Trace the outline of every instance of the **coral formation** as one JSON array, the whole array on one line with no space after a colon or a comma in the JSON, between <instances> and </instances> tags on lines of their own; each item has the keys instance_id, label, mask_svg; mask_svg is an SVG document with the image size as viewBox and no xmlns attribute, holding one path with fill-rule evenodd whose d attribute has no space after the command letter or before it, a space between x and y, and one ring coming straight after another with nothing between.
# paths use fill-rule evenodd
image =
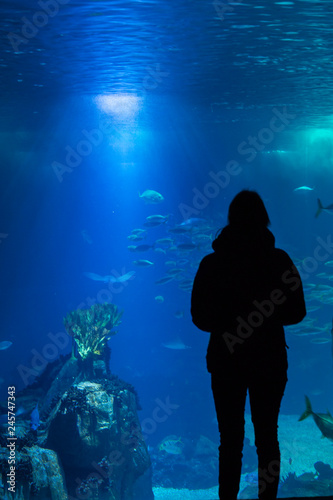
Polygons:
<instances>
[{"instance_id":1,"label":"coral formation","mask_svg":"<svg viewBox=\"0 0 333 500\"><path fill-rule=\"evenodd\" d=\"M83 361L92 357L99 357L104 351L107 342L112 335L116 334L116 331L112 331L113 328L119 325L122 314L114 304L103 303L105 304L95 304L89 309L80 309L70 312L64 319L64 324L67 331L74 338L77 345L79 355Z\"/></svg>"}]
</instances>

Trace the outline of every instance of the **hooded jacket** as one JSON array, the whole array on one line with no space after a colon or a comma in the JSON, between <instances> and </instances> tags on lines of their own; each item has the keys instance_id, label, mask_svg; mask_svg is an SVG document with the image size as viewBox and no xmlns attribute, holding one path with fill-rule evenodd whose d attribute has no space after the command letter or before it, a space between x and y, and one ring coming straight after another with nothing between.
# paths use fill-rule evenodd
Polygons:
<instances>
[{"instance_id":1,"label":"hooded jacket","mask_svg":"<svg viewBox=\"0 0 333 500\"><path fill-rule=\"evenodd\" d=\"M267 359L285 355L285 338L283 326L300 322L306 313L302 283L296 267L286 252L275 247L275 239L272 233L265 227L252 226L242 227L227 225L212 244L214 252L204 257L201 262L194 281L191 299L192 322L200 329L211 333L207 355L208 370L213 371L234 362L251 360L256 363L265 357Z\"/></svg>"}]
</instances>

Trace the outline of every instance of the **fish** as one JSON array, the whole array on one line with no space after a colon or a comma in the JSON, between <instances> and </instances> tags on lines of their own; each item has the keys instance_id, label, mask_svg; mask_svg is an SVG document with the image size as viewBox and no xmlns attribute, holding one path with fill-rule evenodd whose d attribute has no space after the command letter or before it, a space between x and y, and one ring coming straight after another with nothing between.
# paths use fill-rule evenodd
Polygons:
<instances>
[{"instance_id":1,"label":"fish","mask_svg":"<svg viewBox=\"0 0 333 500\"><path fill-rule=\"evenodd\" d=\"M164 301L164 297L160 295L159 296L155 296L155 301L158 303L163 303Z\"/></svg>"},{"instance_id":2,"label":"fish","mask_svg":"<svg viewBox=\"0 0 333 500\"><path fill-rule=\"evenodd\" d=\"M146 251L152 248L154 248L154 245L142 244L140 245L134 246L136 245L131 245L127 247L129 251L134 252L139 252Z\"/></svg>"},{"instance_id":3,"label":"fish","mask_svg":"<svg viewBox=\"0 0 333 500\"><path fill-rule=\"evenodd\" d=\"M176 436L172 435L170 435L163 439L159 445L158 444L158 449L159 451L163 451L169 454L175 455L179 455L183 453L184 444L181 440L181 439Z\"/></svg>"},{"instance_id":4,"label":"fish","mask_svg":"<svg viewBox=\"0 0 333 500\"><path fill-rule=\"evenodd\" d=\"M162 343L162 346L169 349L176 350L181 350L190 349L191 347L184 344L182 340L180 339L175 339L173 340L168 342Z\"/></svg>"},{"instance_id":5,"label":"fish","mask_svg":"<svg viewBox=\"0 0 333 500\"><path fill-rule=\"evenodd\" d=\"M154 265L154 263L148 260L144 259L141 259L133 261L133 264L140 267L149 267L153 265Z\"/></svg>"},{"instance_id":6,"label":"fish","mask_svg":"<svg viewBox=\"0 0 333 500\"><path fill-rule=\"evenodd\" d=\"M133 229L131 232L132 234L139 235L145 233L147 233L147 230L142 230L144 229L135 228L137 229Z\"/></svg>"},{"instance_id":7,"label":"fish","mask_svg":"<svg viewBox=\"0 0 333 500\"><path fill-rule=\"evenodd\" d=\"M173 243L173 239L171 238L159 238L161 239L156 240L156 244L157 243L161 245L172 245Z\"/></svg>"},{"instance_id":8,"label":"fish","mask_svg":"<svg viewBox=\"0 0 333 500\"><path fill-rule=\"evenodd\" d=\"M294 192L301 191L312 191L315 189L307 186L301 186L299 187L298 187L293 190Z\"/></svg>"},{"instance_id":9,"label":"fish","mask_svg":"<svg viewBox=\"0 0 333 500\"><path fill-rule=\"evenodd\" d=\"M169 227L168 232L174 234L182 234L187 233L192 229L191 226L176 226L172 228L170 228Z\"/></svg>"},{"instance_id":10,"label":"fish","mask_svg":"<svg viewBox=\"0 0 333 500\"><path fill-rule=\"evenodd\" d=\"M94 280L95 281L101 281L107 283L111 282L114 283L120 283L125 282L129 280L134 277L135 273L135 271L129 271L128 273L118 276L110 275L102 276L95 273L89 272L84 272L83 274L90 279Z\"/></svg>"},{"instance_id":11,"label":"fish","mask_svg":"<svg viewBox=\"0 0 333 500\"><path fill-rule=\"evenodd\" d=\"M12 342L8 341L1 341L0 344L0 350L5 350L9 348L12 344Z\"/></svg>"},{"instance_id":12,"label":"fish","mask_svg":"<svg viewBox=\"0 0 333 500\"><path fill-rule=\"evenodd\" d=\"M155 250L154 251L158 253L164 254L164 255L166 254L166 250L162 248L158 247L153 249Z\"/></svg>"},{"instance_id":13,"label":"fish","mask_svg":"<svg viewBox=\"0 0 333 500\"><path fill-rule=\"evenodd\" d=\"M38 402L35 407L31 414L31 421L30 423L31 429L36 430L40 425L40 421L38 407Z\"/></svg>"},{"instance_id":14,"label":"fish","mask_svg":"<svg viewBox=\"0 0 333 500\"><path fill-rule=\"evenodd\" d=\"M173 280L173 276L165 276L161 278L156 281L155 282L156 285L161 285L167 283L172 280Z\"/></svg>"},{"instance_id":15,"label":"fish","mask_svg":"<svg viewBox=\"0 0 333 500\"><path fill-rule=\"evenodd\" d=\"M202 218L189 218L178 225L180 226L198 226L204 224L206 224L206 220Z\"/></svg>"},{"instance_id":16,"label":"fish","mask_svg":"<svg viewBox=\"0 0 333 500\"><path fill-rule=\"evenodd\" d=\"M328 267L333 267L333 260L330 260L326 262L323 264Z\"/></svg>"},{"instance_id":17,"label":"fish","mask_svg":"<svg viewBox=\"0 0 333 500\"><path fill-rule=\"evenodd\" d=\"M154 204L162 202L164 199L165 198L161 194L156 191L152 190L145 190L141 195L139 192L139 197L145 201L145 203Z\"/></svg>"},{"instance_id":18,"label":"fish","mask_svg":"<svg viewBox=\"0 0 333 500\"><path fill-rule=\"evenodd\" d=\"M325 207L322 204L321 200L318 197L317 201L318 207L315 216L317 218L323 210L324 211L328 213L333 213L333 204L331 204Z\"/></svg>"},{"instance_id":19,"label":"fish","mask_svg":"<svg viewBox=\"0 0 333 500\"><path fill-rule=\"evenodd\" d=\"M145 237L146 236L141 233L137 234L131 234L126 238L132 241L142 241Z\"/></svg>"},{"instance_id":20,"label":"fish","mask_svg":"<svg viewBox=\"0 0 333 500\"><path fill-rule=\"evenodd\" d=\"M329 439L333 440L333 418L328 410L326 414L318 413L318 414L313 412L309 398L305 395L306 409L297 421L301 421L307 418L308 416L312 415L317 426L322 433L323 437L327 437Z\"/></svg>"},{"instance_id":21,"label":"fish","mask_svg":"<svg viewBox=\"0 0 333 500\"><path fill-rule=\"evenodd\" d=\"M185 270L181 268L171 268L173 269L169 269L166 271L168 275L176 276L177 275L183 272Z\"/></svg>"},{"instance_id":22,"label":"fish","mask_svg":"<svg viewBox=\"0 0 333 500\"><path fill-rule=\"evenodd\" d=\"M180 319L184 317L184 311L182 310L177 310L174 314L174 316L178 319Z\"/></svg>"},{"instance_id":23,"label":"fish","mask_svg":"<svg viewBox=\"0 0 333 500\"><path fill-rule=\"evenodd\" d=\"M169 216L169 215L164 216L159 214L157 215L151 215L146 217L146 221L149 222L156 222L160 224L164 223L168 220Z\"/></svg>"},{"instance_id":24,"label":"fish","mask_svg":"<svg viewBox=\"0 0 333 500\"><path fill-rule=\"evenodd\" d=\"M190 243L182 243L178 245L177 244L177 249L180 250L193 250L197 248L197 245L193 244L195 243L188 242Z\"/></svg>"},{"instance_id":25,"label":"fish","mask_svg":"<svg viewBox=\"0 0 333 500\"><path fill-rule=\"evenodd\" d=\"M331 339L327 337L321 337L319 338L317 337L310 340L310 342L314 344L320 344L318 345L329 343L331 342Z\"/></svg>"}]
</instances>

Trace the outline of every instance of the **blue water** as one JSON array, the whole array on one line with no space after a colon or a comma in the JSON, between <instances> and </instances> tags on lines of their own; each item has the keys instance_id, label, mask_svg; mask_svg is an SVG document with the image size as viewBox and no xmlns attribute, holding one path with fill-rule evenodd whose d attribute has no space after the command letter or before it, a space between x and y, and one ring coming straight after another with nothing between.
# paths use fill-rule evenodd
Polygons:
<instances>
[{"instance_id":1,"label":"blue water","mask_svg":"<svg viewBox=\"0 0 333 500\"><path fill-rule=\"evenodd\" d=\"M117 335L111 338L111 371L137 388L142 408L140 419L149 430L146 443L154 449L168 434L190 438L203 434L214 441L218 439L209 379L204 362L208 337L192 325L189 312L190 293L179 288L180 279L159 286L154 283L167 274L167 260L182 269L182 280L193 280L199 261L208 251L217 230L226 224L228 204L241 188L257 189L266 204L277 246L286 249L301 270L308 306L318 306L307 315L320 330L303 336L305 329L287 331L289 350L289 380L281 411L284 415L300 415L304 410L304 393L309 396L317 412L333 411L331 326L333 297L332 268L326 264L333 259L329 243L332 238L332 214L323 211L316 219L318 197L325 207L333 203L332 72L331 68L333 7L329 1L252 2L144 1L55 2L46 13L36 1L1 2L2 32L0 43L1 90L0 143L1 192L0 255L1 277L1 340L13 342L10 348L0 352L1 400L6 398L8 384L22 389L35 378L37 358L52 361L71 350L71 342L57 348L52 336L64 331L63 317L76 308L109 301L125 311ZM169 232L190 217L205 219L204 229L196 228L208 241L197 243L191 233L176 235ZM135 270L134 279L111 286L85 277L84 272L121 275ZM137 243L155 246L141 254L128 251L129 236L134 228L148 229L144 240ZM152 416L158 402L168 399L177 407L165 422L156 424ZM173 237L175 245L196 242L196 248L185 252L155 243L158 238ZM139 195L148 189L162 193L164 202L146 205ZM146 217L160 213L170 218L158 227L145 228ZM146 258L155 265L138 268L132 261ZM174 350L164 346L175 341L191 348ZM162 295L165 301L159 304L154 297ZM303 185L312 189L294 191ZM322 294L320 285L330 286ZM109 96L102 103L97 96ZM315 251L328 245L329 251Z\"/></svg>"}]
</instances>

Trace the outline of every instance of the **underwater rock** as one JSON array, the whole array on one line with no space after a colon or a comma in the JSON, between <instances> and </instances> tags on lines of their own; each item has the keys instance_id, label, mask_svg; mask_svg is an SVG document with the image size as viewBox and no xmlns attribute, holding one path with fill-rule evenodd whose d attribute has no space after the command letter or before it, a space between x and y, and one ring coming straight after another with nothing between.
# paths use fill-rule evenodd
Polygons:
<instances>
[{"instance_id":1,"label":"underwater rock","mask_svg":"<svg viewBox=\"0 0 333 500\"><path fill-rule=\"evenodd\" d=\"M57 455L54 451L37 446L33 446L16 453L15 476L16 485L14 497L8 493L6 482L6 476L8 472L8 450L4 448L0 448L1 480L1 485L5 486L3 491L0 490L1 498L5 500L12 500L13 497L16 500L25 500L31 497L37 500L67 500L68 496L65 485L64 476Z\"/></svg>"},{"instance_id":2,"label":"underwater rock","mask_svg":"<svg viewBox=\"0 0 333 500\"><path fill-rule=\"evenodd\" d=\"M320 474L317 478L313 472L309 472L298 476L294 473L289 473L286 477L282 479L282 482L279 488L279 496L296 497L308 496L319 497L333 496L333 480L327 479L321 479Z\"/></svg>"},{"instance_id":3,"label":"underwater rock","mask_svg":"<svg viewBox=\"0 0 333 500\"><path fill-rule=\"evenodd\" d=\"M189 440L189 439L176 437L171 435L166 437L162 442L163 446L159 445L151 454L153 474L153 482L154 486L158 487L182 489L206 489L218 485L218 458L217 454L218 446L205 436L201 435L196 439ZM173 450L179 444L183 445Z\"/></svg>"},{"instance_id":4,"label":"underwater rock","mask_svg":"<svg viewBox=\"0 0 333 500\"><path fill-rule=\"evenodd\" d=\"M143 474L150 467L150 460L147 448L141 434L141 429L137 414L136 395L125 386L121 389L118 384L112 391L112 384L102 380L98 382L82 381L72 387L66 392L57 405L57 411L50 425L46 445L57 452L64 467L67 485L70 495L87 495L89 490L97 490L94 498L111 500L116 499L126 500L132 498L132 491L136 479Z\"/></svg>"},{"instance_id":5,"label":"underwater rock","mask_svg":"<svg viewBox=\"0 0 333 500\"><path fill-rule=\"evenodd\" d=\"M213 442L208 438L206 436L200 435L200 436L196 444L195 449L194 455L197 456L202 456L200 455L207 456L218 456L218 449L215 443Z\"/></svg>"}]
</instances>

